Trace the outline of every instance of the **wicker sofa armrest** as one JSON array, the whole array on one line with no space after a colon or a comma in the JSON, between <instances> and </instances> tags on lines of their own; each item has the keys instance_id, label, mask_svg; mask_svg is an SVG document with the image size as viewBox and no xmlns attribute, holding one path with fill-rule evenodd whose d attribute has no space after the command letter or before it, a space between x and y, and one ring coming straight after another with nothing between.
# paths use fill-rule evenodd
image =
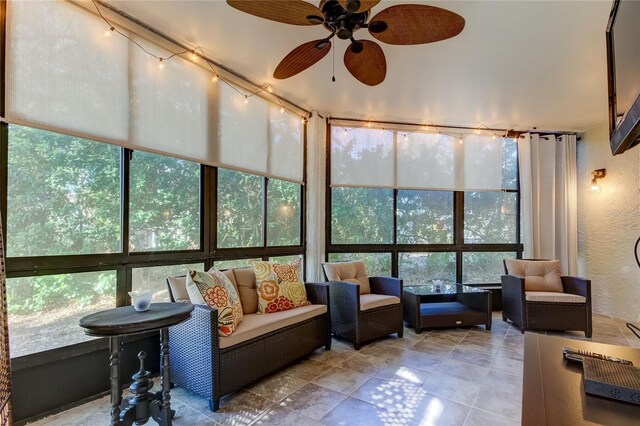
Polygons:
<instances>
[{"instance_id":1,"label":"wicker sofa armrest","mask_svg":"<svg viewBox=\"0 0 640 426\"><path fill-rule=\"evenodd\" d=\"M369 277L370 287L373 294L387 295L399 297L399 299L402 295L403 282L401 279L393 277L380 277L377 276L373 277Z\"/></svg>"},{"instance_id":2,"label":"wicker sofa armrest","mask_svg":"<svg viewBox=\"0 0 640 426\"><path fill-rule=\"evenodd\" d=\"M591 280L585 279L580 277L566 276L561 277L564 293L573 294L582 296L586 298L590 298L591 288Z\"/></svg>"},{"instance_id":3,"label":"wicker sofa armrest","mask_svg":"<svg viewBox=\"0 0 640 426\"><path fill-rule=\"evenodd\" d=\"M219 346L218 327L218 310L205 305L195 305L190 319L169 328L171 375L171 382L177 385L186 387L201 395L211 399L213 394L214 380L213 374Z\"/></svg>"},{"instance_id":4,"label":"wicker sofa armrest","mask_svg":"<svg viewBox=\"0 0 640 426\"><path fill-rule=\"evenodd\" d=\"M329 283L318 283L306 282L305 287L307 295L307 299L313 304L318 304L325 305L329 306Z\"/></svg>"}]
</instances>

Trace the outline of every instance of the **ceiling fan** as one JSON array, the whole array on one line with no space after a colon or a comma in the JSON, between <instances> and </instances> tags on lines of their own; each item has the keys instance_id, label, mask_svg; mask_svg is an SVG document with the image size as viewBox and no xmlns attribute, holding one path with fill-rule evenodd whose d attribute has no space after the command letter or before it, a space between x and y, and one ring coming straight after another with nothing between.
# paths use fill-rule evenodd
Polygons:
<instances>
[{"instance_id":1,"label":"ceiling fan","mask_svg":"<svg viewBox=\"0 0 640 426\"><path fill-rule=\"evenodd\" d=\"M358 40L353 35L359 30L366 28L373 37L382 42L393 45L411 45L429 43L444 40L458 35L465 27L465 20L460 15L442 8L418 4L404 4L391 6L379 12L369 20L371 9L378 4L381 0L321 0L318 7L301 0L226 0L229 5L243 12L266 19L288 24L307 26L322 24L330 33L327 37L302 44L291 51L279 64L274 72L274 79L287 79L307 69L328 54L332 46L331 40L334 36L351 42L344 55L345 66L354 77L366 85L373 86L380 84L386 77L386 60L380 45L373 41L364 39Z\"/></svg>"}]
</instances>

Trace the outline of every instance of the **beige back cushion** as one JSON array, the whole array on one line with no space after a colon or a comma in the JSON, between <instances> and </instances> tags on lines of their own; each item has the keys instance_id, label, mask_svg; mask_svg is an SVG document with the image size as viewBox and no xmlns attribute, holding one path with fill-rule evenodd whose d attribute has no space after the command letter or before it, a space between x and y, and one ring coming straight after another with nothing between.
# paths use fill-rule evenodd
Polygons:
<instances>
[{"instance_id":1,"label":"beige back cushion","mask_svg":"<svg viewBox=\"0 0 640 426\"><path fill-rule=\"evenodd\" d=\"M189 302L190 300L186 284L186 276L180 276L178 277L169 277L168 280L174 300L177 302ZM238 287L232 269L230 269L223 272L231 282L238 291Z\"/></svg>"},{"instance_id":2,"label":"beige back cushion","mask_svg":"<svg viewBox=\"0 0 640 426\"><path fill-rule=\"evenodd\" d=\"M505 262L508 274L525 278L525 291L563 292L563 288L560 273L560 265L558 260L546 261L540 261L518 260L506 259Z\"/></svg>"},{"instance_id":3,"label":"beige back cushion","mask_svg":"<svg viewBox=\"0 0 640 426\"><path fill-rule=\"evenodd\" d=\"M331 281L346 281L355 283L359 285L360 294L367 294L371 293L368 275L364 261L358 260L360 261L327 263L323 263L323 267L328 280Z\"/></svg>"},{"instance_id":4,"label":"beige back cushion","mask_svg":"<svg viewBox=\"0 0 640 426\"><path fill-rule=\"evenodd\" d=\"M252 267L247 268L237 268L233 269L233 273L235 276L235 281L241 301L243 310L243 314L252 314L258 312L258 299L256 285L256 278Z\"/></svg>"}]
</instances>

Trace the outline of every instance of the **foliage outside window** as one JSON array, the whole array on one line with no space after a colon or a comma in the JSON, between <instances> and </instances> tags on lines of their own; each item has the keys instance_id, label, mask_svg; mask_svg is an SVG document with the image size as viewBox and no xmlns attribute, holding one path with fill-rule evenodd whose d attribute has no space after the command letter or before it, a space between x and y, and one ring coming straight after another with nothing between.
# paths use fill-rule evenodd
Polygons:
<instances>
[{"instance_id":1,"label":"foliage outside window","mask_svg":"<svg viewBox=\"0 0 640 426\"><path fill-rule=\"evenodd\" d=\"M371 276L391 276L391 253L331 253L329 256L329 262L363 260L366 266L368 275Z\"/></svg>"},{"instance_id":2,"label":"foliage outside window","mask_svg":"<svg viewBox=\"0 0 640 426\"><path fill-rule=\"evenodd\" d=\"M359 188L340 187L332 189L331 224L331 244L387 244L393 242L393 190L374 188Z\"/></svg>"},{"instance_id":3,"label":"foliage outside window","mask_svg":"<svg viewBox=\"0 0 640 426\"><path fill-rule=\"evenodd\" d=\"M250 259L242 259L228 260L214 261L214 267L219 270L223 270L227 269L251 267L253 261L258 261L262 259L256 258L252 258Z\"/></svg>"},{"instance_id":4,"label":"foliage outside window","mask_svg":"<svg viewBox=\"0 0 640 426\"><path fill-rule=\"evenodd\" d=\"M12 125L9 129L8 160L7 233L7 257L69 255L119 252L121 248L120 233L120 149L114 146L30 128Z\"/></svg>"},{"instance_id":5,"label":"foliage outside window","mask_svg":"<svg viewBox=\"0 0 640 426\"><path fill-rule=\"evenodd\" d=\"M456 282L456 258L455 253L447 252L433 252L429 253L399 253L399 277L404 280L405 285L422 285L427 284L436 279L451 282Z\"/></svg>"},{"instance_id":6,"label":"foliage outside window","mask_svg":"<svg viewBox=\"0 0 640 426\"><path fill-rule=\"evenodd\" d=\"M203 263L195 263L191 264L169 265L132 268L132 291L145 292L153 292L152 303L163 302L170 302L169 294L166 281L167 277L173 277L185 275L190 270L196 270L201 271L205 268Z\"/></svg>"},{"instance_id":7,"label":"foliage outside window","mask_svg":"<svg viewBox=\"0 0 640 426\"><path fill-rule=\"evenodd\" d=\"M468 283L493 283L501 281L501 277L504 273L503 259L516 259L516 252L468 252L463 254L463 282Z\"/></svg>"},{"instance_id":8,"label":"foliage outside window","mask_svg":"<svg viewBox=\"0 0 640 426\"><path fill-rule=\"evenodd\" d=\"M225 169L218 169L218 202L217 215L218 219L217 234L217 247L222 248L259 247L263 245L262 191L263 183L263 178L259 176Z\"/></svg>"},{"instance_id":9,"label":"foliage outside window","mask_svg":"<svg viewBox=\"0 0 640 426\"><path fill-rule=\"evenodd\" d=\"M398 243L403 244L453 244L453 193L445 191L399 190L397 203Z\"/></svg>"},{"instance_id":10,"label":"foliage outside window","mask_svg":"<svg viewBox=\"0 0 640 426\"><path fill-rule=\"evenodd\" d=\"M91 313L115 307L116 287L116 271L111 271L48 275L7 279L7 299L11 356L16 357L90 340L78 325L79 319Z\"/></svg>"},{"instance_id":11,"label":"foliage outside window","mask_svg":"<svg viewBox=\"0 0 640 426\"><path fill-rule=\"evenodd\" d=\"M479 244L484 243L517 243L516 233L517 213L517 193L509 192L465 192L464 197L465 215L464 228L465 243Z\"/></svg>"},{"instance_id":12,"label":"foliage outside window","mask_svg":"<svg viewBox=\"0 0 640 426\"><path fill-rule=\"evenodd\" d=\"M131 162L130 205L130 250L134 252L147 251L194 250L200 248L200 165L193 162L145 152L134 152Z\"/></svg>"},{"instance_id":13,"label":"foliage outside window","mask_svg":"<svg viewBox=\"0 0 640 426\"><path fill-rule=\"evenodd\" d=\"M294 183L276 179L269 179L267 190L267 203L268 207L267 216L267 236L269 246L284 246L301 245L301 185Z\"/></svg>"}]
</instances>

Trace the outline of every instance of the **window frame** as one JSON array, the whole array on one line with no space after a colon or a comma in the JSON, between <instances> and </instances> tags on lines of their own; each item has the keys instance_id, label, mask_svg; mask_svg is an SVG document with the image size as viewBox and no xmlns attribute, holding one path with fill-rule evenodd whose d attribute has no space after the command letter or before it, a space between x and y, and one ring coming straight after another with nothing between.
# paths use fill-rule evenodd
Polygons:
<instances>
[{"instance_id":1,"label":"window frame","mask_svg":"<svg viewBox=\"0 0 640 426\"><path fill-rule=\"evenodd\" d=\"M116 270L116 307L126 306L131 303L128 293L132 288L132 269L140 267L167 266L188 263L204 263L205 269L210 268L215 261L254 258L265 260L275 256L306 255L306 177L307 159L306 152L307 140L305 123L303 130L304 159L303 164L303 182L300 186L300 241L296 246L267 247L267 188L269 177L262 176L262 229L264 241L262 246L245 248L217 248L217 167L200 164L200 249L164 251L131 252L129 247L130 225L130 188L132 149L120 147L120 166L121 252L115 253L19 257L5 258L6 274L8 278L83 272L98 272L104 270ZM89 351L101 349L107 346L106 339L99 339L101 343L93 341L83 342L12 358L19 366L41 365L50 362L54 353L56 358L72 356ZM0 121L0 213L2 217L2 228L6 230L7 211L9 124ZM0 116L4 105L3 79L0 83ZM6 237L2 241L6 252Z\"/></svg>"},{"instance_id":2,"label":"window frame","mask_svg":"<svg viewBox=\"0 0 640 426\"><path fill-rule=\"evenodd\" d=\"M453 242L449 244L398 244L398 193L402 189L393 188L393 242L389 244L332 244L331 237L332 197L331 174L331 123L327 123L326 140L326 176L325 199L325 237L326 243L325 247L324 260L328 261L330 253L390 253L392 261L392 277L398 277L399 267L399 253L408 253L455 252L456 263L456 282L462 282L463 272L463 252L515 252L518 258L522 258L523 246L521 239L520 219L521 215L520 202L520 187L519 170L516 168L517 180L517 189L505 189L504 192L517 194L516 231L516 243L494 243L480 244L464 242L464 191L446 191L453 192ZM472 284L477 285L501 284L495 282L491 283Z\"/></svg>"}]
</instances>

